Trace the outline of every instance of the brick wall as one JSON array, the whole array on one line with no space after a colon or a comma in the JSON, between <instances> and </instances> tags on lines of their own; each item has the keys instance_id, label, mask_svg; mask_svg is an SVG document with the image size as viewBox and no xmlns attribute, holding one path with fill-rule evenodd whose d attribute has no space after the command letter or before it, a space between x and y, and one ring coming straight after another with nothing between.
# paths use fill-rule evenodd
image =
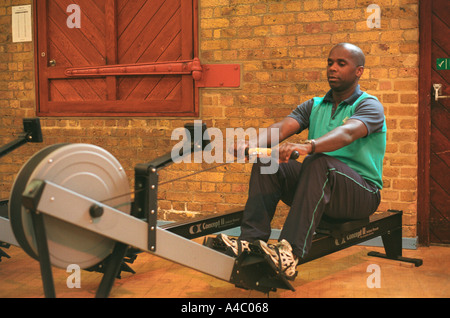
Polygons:
<instances>
[{"instance_id":1,"label":"brick wall","mask_svg":"<svg viewBox=\"0 0 450 318\"><path fill-rule=\"evenodd\" d=\"M366 54L366 69L360 83L363 89L378 97L385 107L388 127L388 142L384 174L385 188L382 192L380 211L399 209L404 211L405 236L416 237L417 166L418 22L418 0L329 0L325 1L199 0L199 50L202 63L238 63L242 65L242 86L238 89L202 89L201 94L201 118L210 128L265 127L289 114L296 105L314 96L325 94L328 89L325 73L326 57L333 44L345 41L359 45ZM170 139L172 131L193 119L153 118L41 118L45 140L43 145L30 144L1 159L0 163L0 193L2 198L7 197L15 175L27 158L44 146L58 142L86 142L100 145L115 155L127 171L132 186L134 164L146 162L170 150L173 143ZM33 49L32 43L11 43L11 5L31 4L31 0L0 0L0 140L3 144L12 139L21 129L21 118L35 116ZM245 203L250 165L235 163L160 187L160 217L170 219L224 211ZM207 163L176 164L161 172L161 182L210 167ZM373 2L381 7L381 28L368 28L366 20L370 14L365 9ZM281 227L287 208L281 204L280 212L274 221L274 227Z\"/></svg>"},{"instance_id":2,"label":"brick wall","mask_svg":"<svg viewBox=\"0 0 450 318\"><path fill-rule=\"evenodd\" d=\"M16 5L29 4L30 1L23 1L1 0L0 3L0 141L2 145L15 139L22 125L22 117L35 117L34 104L34 78L33 43L13 43L11 31L11 6ZM7 199L9 194L9 190L15 174L19 168L18 164L26 157L27 157L40 148L34 147L34 150L28 149L19 150L16 154L6 156L0 159L0 199Z\"/></svg>"},{"instance_id":3,"label":"brick wall","mask_svg":"<svg viewBox=\"0 0 450 318\"><path fill-rule=\"evenodd\" d=\"M204 119L210 119L220 127L255 127L266 126L290 113L294 106L314 96L325 94L328 89L325 70L327 54L334 44L341 42L351 42L361 47L366 54L366 70L360 82L361 88L378 97L385 107L388 129L388 144L385 162L384 181L380 211L399 209L405 212L405 235L415 237L417 177L418 41L418 1L362 1L358 0L312 1L241 1L209 0L201 2L200 49L202 60L219 63L234 62L241 63L243 83L240 90L205 90L202 108ZM366 9L373 2L381 7L381 28L368 28L366 21L370 14ZM245 189L247 178L226 174L223 181L232 180ZM283 218L274 221L281 227Z\"/></svg>"}]
</instances>

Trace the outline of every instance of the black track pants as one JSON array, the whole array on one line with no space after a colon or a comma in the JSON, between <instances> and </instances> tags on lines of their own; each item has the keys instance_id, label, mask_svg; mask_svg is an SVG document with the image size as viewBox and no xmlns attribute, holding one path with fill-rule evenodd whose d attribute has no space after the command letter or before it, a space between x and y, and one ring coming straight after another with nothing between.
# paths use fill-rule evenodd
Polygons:
<instances>
[{"instance_id":1,"label":"black track pants","mask_svg":"<svg viewBox=\"0 0 450 318\"><path fill-rule=\"evenodd\" d=\"M268 166L257 162L253 165L249 187L249 196L246 204L241 227L241 234L240 238L251 242L255 240L268 240L271 232L271 222L280 199L291 208L289 212L282 230L279 239L285 239L292 245L294 254L301 258L305 257L312 243L312 238L316 228L324 214L332 218L343 219L359 219L367 217L375 212L380 202L380 194L378 188L364 179L347 165L339 160L324 154L315 154L305 158L303 163L293 160L280 164L276 173L268 174L261 173L261 167Z\"/></svg>"}]
</instances>

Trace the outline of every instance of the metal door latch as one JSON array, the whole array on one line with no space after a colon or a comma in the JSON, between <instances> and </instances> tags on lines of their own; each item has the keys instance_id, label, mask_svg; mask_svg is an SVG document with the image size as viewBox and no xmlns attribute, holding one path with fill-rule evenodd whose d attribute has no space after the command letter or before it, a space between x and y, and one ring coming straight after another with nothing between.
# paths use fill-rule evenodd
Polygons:
<instances>
[{"instance_id":1,"label":"metal door latch","mask_svg":"<svg viewBox=\"0 0 450 318\"><path fill-rule=\"evenodd\" d=\"M442 93L442 84L433 84L434 91L435 101L438 101L440 99L450 98L450 96L445 96L441 95L441 96L438 95Z\"/></svg>"}]
</instances>

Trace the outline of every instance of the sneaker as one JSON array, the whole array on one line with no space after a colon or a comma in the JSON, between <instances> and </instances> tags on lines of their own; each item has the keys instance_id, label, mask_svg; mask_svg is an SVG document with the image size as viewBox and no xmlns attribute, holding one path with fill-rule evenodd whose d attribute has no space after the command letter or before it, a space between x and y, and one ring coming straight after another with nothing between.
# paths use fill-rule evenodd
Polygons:
<instances>
[{"instance_id":1,"label":"sneaker","mask_svg":"<svg viewBox=\"0 0 450 318\"><path fill-rule=\"evenodd\" d=\"M231 238L226 235L221 233L216 237L216 241L217 240L226 246L228 250L230 250L232 254L236 257L240 255L243 251L250 251L249 244L247 241L243 241L239 239L237 239Z\"/></svg>"},{"instance_id":2,"label":"sneaker","mask_svg":"<svg viewBox=\"0 0 450 318\"><path fill-rule=\"evenodd\" d=\"M298 259L293 255L291 245L284 239L273 246L273 244L268 244L265 242L260 240L255 242L254 244L260 247L270 258L278 270L285 275L288 280L294 280L297 274L296 267L298 263Z\"/></svg>"}]
</instances>

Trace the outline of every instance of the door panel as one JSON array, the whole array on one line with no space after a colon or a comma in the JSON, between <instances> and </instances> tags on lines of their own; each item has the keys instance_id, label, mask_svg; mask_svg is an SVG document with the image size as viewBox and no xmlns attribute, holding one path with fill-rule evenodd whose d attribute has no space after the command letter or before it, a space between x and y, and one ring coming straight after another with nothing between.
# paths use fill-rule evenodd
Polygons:
<instances>
[{"instance_id":1,"label":"door panel","mask_svg":"<svg viewBox=\"0 0 450 318\"><path fill-rule=\"evenodd\" d=\"M148 62L178 61L182 58L181 37L180 29L181 13L181 7L179 1L177 7L167 1L156 1L143 7L134 17L123 32L119 40L118 51L119 64L141 63ZM131 77L121 77L119 83L119 98L125 100L138 100L145 99L155 100L166 99L169 95L172 100L182 100L181 90L176 88L181 85L181 76L154 76L150 77L138 76ZM150 32L153 36L147 36Z\"/></svg>"},{"instance_id":2,"label":"door panel","mask_svg":"<svg viewBox=\"0 0 450 318\"><path fill-rule=\"evenodd\" d=\"M192 60L194 56L194 0L50 0L45 1L35 1L37 50L38 90L38 115L53 116L121 116L128 115L151 116L196 116L198 112L195 84L192 75L186 74L123 76L100 75L96 76L69 76L64 72L69 68L142 63L169 62L183 60ZM71 13L66 10L72 3L80 6L81 28L68 28L67 19Z\"/></svg>"},{"instance_id":3,"label":"door panel","mask_svg":"<svg viewBox=\"0 0 450 318\"><path fill-rule=\"evenodd\" d=\"M431 108L431 122L430 161L430 210L429 221L430 243L442 243L446 244L450 243L450 99L439 99L437 102L432 95ZM431 58L431 84L442 84L442 91L441 95L450 95L450 70L438 70L436 66L436 58L450 58L450 2L447 0L433 0L431 21L432 25Z\"/></svg>"}]
</instances>

